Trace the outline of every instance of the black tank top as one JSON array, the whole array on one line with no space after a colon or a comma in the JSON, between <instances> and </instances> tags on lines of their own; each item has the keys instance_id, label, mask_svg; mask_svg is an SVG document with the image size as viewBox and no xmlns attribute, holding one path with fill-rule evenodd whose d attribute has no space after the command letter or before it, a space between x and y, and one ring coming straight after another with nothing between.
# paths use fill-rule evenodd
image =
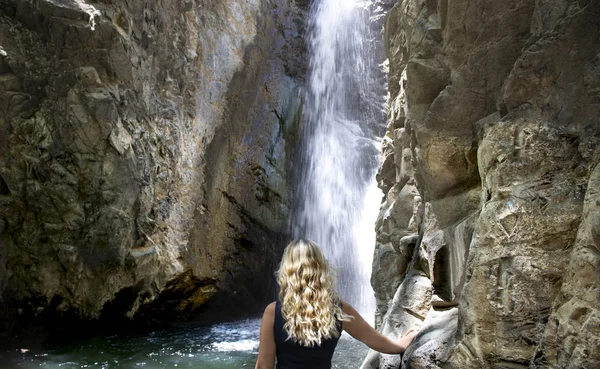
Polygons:
<instances>
[{"instance_id":1,"label":"black tank top","mask_svg":"<svg viewBox=\"0 0 600 369\"><path fill-rule=\"evenodd\" d=\"M320 346L308 347L303 346L292 340L286 340L288 335L284 328L284 321L281 311L281 303L277 300L276 305L274 324L274 334L276 346L276 350L277 364L276 369L331 369L331 360L336 346L340 336L328 339L322 341ZM341 336L342 328L342 321L336 320L338 331Z\"/></svg>"}]
</instances>

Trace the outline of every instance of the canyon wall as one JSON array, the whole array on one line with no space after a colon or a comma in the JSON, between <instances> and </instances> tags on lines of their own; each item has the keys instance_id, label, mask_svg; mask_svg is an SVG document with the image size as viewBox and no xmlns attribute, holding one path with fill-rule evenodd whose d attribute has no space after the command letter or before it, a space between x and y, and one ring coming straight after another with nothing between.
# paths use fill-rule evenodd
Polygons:
<instances>
[{"instance_id":1,"label":"canyon wall","mask_svg":"<svg viewBox=\"0 0 600 369\"><path fill-rule=\"evenodd\" d=\"M362 368L418 368L600 368L600 105L600 2L591 0L522 0L492 1L402 0L389 13L385 29L389 74L388 127L383 143L383 163L377 179L386 196L377 223L377 239L372 280L377 299L376 324L389 336L398 336L410 328L420 327L420 333L403 357L370 353Z\"/></svg>"},{"instance_id":2,"label":"canyon wall","mask_svg":"<svg viewBox=\"0 0 600 369\"><path fill-rule=\"evenodd\" d=\"M306 70L303 32L307 2L290 0L172 1L109 0L0 0L0 313L5 331L18 322L26 324L32 321L60 325L64 320L79 319L117 322L121 319L184 316L214 302L210 311L237 313L243 308L247 311L271 298L268 285L286 233L288 215L287 173L301 101L299 91Z\"/></svg>"}]
</instances>

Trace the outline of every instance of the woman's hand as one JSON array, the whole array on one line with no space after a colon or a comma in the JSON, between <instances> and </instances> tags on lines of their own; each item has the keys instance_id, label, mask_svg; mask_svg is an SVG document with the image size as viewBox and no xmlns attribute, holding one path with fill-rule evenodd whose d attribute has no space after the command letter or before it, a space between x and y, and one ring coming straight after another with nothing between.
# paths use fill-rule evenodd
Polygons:
<instances>
[{"instance_id":1,"label":"woman's hand","mask_svg":"<svg viewBox=\"0 0 600 369\"><path fill-rule=\"evenodd\" d=\"M412 342L418 333L419 332L413 329L411 329L407 331L405 335L398 340L398 344L404 347L408 347Z\"/></svg>"},{"instance_id":2,"label":"woman's hand","mask_svg":"<svg viewBox=\"0 0 600 369\"><path fill-rule=\"evenodd\" d=\"M419 332L413 329L411 329L407 331L403 337L408 336L410 335L413 339L418 333Z\"/></svg>"}]
</instances>

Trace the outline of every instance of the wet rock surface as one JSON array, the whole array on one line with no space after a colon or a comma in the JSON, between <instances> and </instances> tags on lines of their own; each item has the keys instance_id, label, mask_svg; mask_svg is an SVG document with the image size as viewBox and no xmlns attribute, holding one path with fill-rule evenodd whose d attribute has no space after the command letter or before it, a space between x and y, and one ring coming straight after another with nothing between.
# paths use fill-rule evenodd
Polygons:
<instances>
[{"instance_id":1,"label":"wet rock surface","mask_svg":"<svg viewBox=\"0 0 600 369\"><path fill-rule=\"evenodd\" d=\"M267 285L284 240L287 224L287 163L293 150L294 127L301 104L297 92L306 71L304 38L305 6L291 1L157 1L1 0L0 5L0 241L0 315L6 322L65 319L133 318L158 312L163 317L182 316L196 311L208 301L218 300L211 309L224 313L239 305L251 309L271 296Z\"/></svg>"},{"instance_id":2,"label":"wet rock surface","mask_svg":"<svg viewBox=\"0 0 600 369\"><path fill-rule=\"evenodd\" d=\"M377 180L386 194L377 227L378 231L372 283L378 299L376 325L395 337L409 329L419 325L422 331L402 359L404 368L594 368L600 366L600 338L598 330L600 267L598 227L598 163L600 159L600 68L600 4L592 1L519 1L492 2L400 0L387 16L385 39L389 62L388 128L383 147L383 164ZM396 368L400 360L371 352L363 368Z\"/></svg>"}]
</instances>

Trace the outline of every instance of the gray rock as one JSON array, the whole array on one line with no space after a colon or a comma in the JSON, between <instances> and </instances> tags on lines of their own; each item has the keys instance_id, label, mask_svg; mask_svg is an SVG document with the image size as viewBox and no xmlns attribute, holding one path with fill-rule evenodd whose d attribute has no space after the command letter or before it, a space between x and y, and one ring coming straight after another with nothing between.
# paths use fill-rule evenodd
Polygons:
<instances>
[{"instance_id":1,"label":"gray rock","mask_svg":"<svg viewBox=\"0 0 600 369\"><path fill-rule=\"evenodd\" d=\"M242 305L250 309L270 298L268 285L287 230L287 163L293 151L295 126L301 106L297 92L305 69L303 29L305 9L288 0L275 1L95 2L64 0L21 1L3 0L0 12L0 237L0 302L8 307L0 313L10 323L19 310L22 320L72 316L83 319L148 317L157 311L165 319L193 312L209 301L215 301L211 309L224 313Z\"/></svg>"},{"instance_id":2,"label":"gray rock","mask_svg":"<svg viewBox=\"0 0 600 369\"><path fill-rule=\"evenodd\" d=\"M427 314L412 345L404 352L402 359L402 367L425 369L441 368L448 359L455 341L456 332L458 320L458 307L446 309L437 309L432 308Z\"/></svg>"},{"instance_id":3,"label":"gray rock","mask_svg":"<svg viewBox=\"0 0 600 369\"><path fill-rule=\"evenodd\" d=\"M599 104L600 3L587 1L526 1L490 2L401 0L387 15L385 37L389 71L388 138L401 137L384 147L380 186L386 194L377 228L378 241L372 278L381 327L399 326L392 335L437 319L438 310L449 309L444 330L429 334L421 333L403 358L405 368L590 368L599 366L598 331L598 274L599 256L597 181L600 136L598 108ZM405 262L402 252L391 253L392 235L406 233L406 223L388 221L391 206L406 186L414 186L421 211L411 227L418 236L412 262L400 274L398 266ZM425 305L422 294L406 295L407 305L413 301L432 308L420 323L400 316L391 307L395 291L418 273L430 280L432 291ZM381 368L399 364L372 353L364 364ZM404 207L401 212L405 218L415 213ZM410 160L410 170L403 169Z\"/></svg>"}]
</instances>

